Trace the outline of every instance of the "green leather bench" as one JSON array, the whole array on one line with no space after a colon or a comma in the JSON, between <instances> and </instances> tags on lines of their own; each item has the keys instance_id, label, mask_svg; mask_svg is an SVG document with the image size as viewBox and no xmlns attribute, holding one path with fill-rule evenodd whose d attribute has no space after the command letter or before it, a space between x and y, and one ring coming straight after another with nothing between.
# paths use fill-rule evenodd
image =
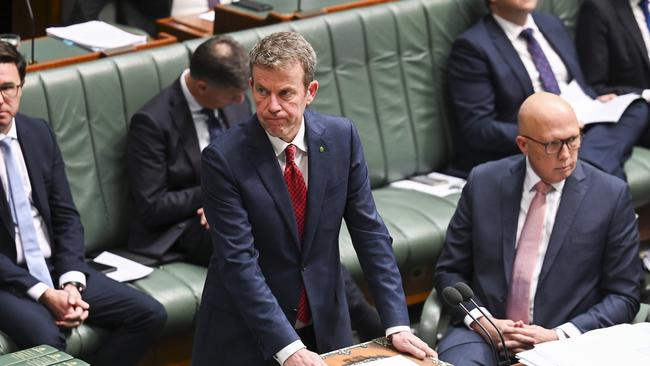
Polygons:
<instances>
[{"instance_id":1,"label":"green leather bench","mask_svg":"<svg viewBox=\"0 0 650 366\"><path fill-rule=\"evenodd\" d=\"M299 31L312 43L319 57L317 76L321 86L312 108L321 112L347 116L355 122L362 136L376 203L394 239L394 248L410 303L423 302L431 293L434 264L442 246L447 225L454 211L458 196L440 198L416 192L389 187L388 183L414 175L442 169L452 157L449 114L444 89L445 66L451 44L457 35L486 12L484 0L406 0L234 33L234 37L248 48L268 33L283 30ZM88 254L126 245L130 213L125 161L126 134L130 118L138 108L177 78L188 65L190 54L203 40L193 40L183 43L28 75L23 94L22 109L24 113L50 121L61 147L73 193L85 229ZM175 263L158 267L151 276L133 283L135 287L157 298L169 312L165 336L191 334L207 270L185 263ZM639 206L650 201L650 151L638 149L626 167L635 202ZM101 340L102 330L83 326L74 330L68 338L68 353L77 356L94 351ZM361 269L344 226L340 236L341 260L357 279L362 280ZM545 0L541 6L558 14L570 24L575 17L577 4L574 0L556 1ZM0 353L15 350L10 340L0 334ZM439 307L432 299L427 313L435 314ZM430 320L437 327L437 317Z\"/></svg>"}]
</instances>

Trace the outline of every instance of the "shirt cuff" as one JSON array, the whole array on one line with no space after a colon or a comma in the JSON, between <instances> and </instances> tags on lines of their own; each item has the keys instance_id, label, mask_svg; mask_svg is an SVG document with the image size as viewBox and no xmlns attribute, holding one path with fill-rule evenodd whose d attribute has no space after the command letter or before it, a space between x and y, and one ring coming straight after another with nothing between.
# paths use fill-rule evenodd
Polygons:
<instances>
[{"instance_id":1,"label":"shirt cuff","mask_svg":"<svg viewBox=\"0 0 650 366\"><path fill-rule=\"evenodd\" d=\"M642 91L641 96L645 101L650 103L650 89L646 89Z\"/></svg>"},{"instance_id":2,"label":"shirt cuff","mask_svg":"<svg viewBox=\"0 0 650 366\"><path fill-rule=\"evenodd\" d=\"M43 283L37 283L37 284L28 289L27 293L29 297L31 297L34 301L38 302L40 298L47 289L49 289L49 286Z\"/></svg>"},{"instance_id":3,"label":"shirt cuff","mask_svg":"<svg viewBox=\"0 0 650 366\"><path fill-rule=\"evenodd\" d=\"M86 284L86 278L85 274L79 271L70 271L63 274L59 277L59 284L60 286L66 283L71 282L76 282L82 284L85 288Z\"/></svg>"},{"instance_id":4,"label":"shirt cuff","mask_svg":"<svg viewBox=\"0 0 650 366\"><path fill-rule=\"evenodd\" d=\"M283 348L275 354L275 358L277 362L282 366L286 360L292 355L296 352L306 347L300 339L298 339Z\"/></svg>"},{"instance_id":5,"label":"shirt cuff","mask_svg":"<svg viewBox=\"0 0 650 366\"><path fill-rule=\"evenodd\" d=\"M578 336L582 334L582 333L573 323L569 322L567 322L557 327L556 330L558 329L562 331L565 335L565 338L570 338Z\"/></svg>"},{"instance_id":6,"label":"shirt cuff","mask_svg":"<svg viewBox=\"0 0 650 366\"><path fill-rule=\"evenodd\" d=\"M479 319L484 316L482 315L478 308L475 308L470 311L471 316L478 320ZM464 324L471 330L472 330L471 325L472 324L474 320L468 315L466 315L464 319ZM492 316L490 312L486 309L486 308L482 307L480 308L487 316Z\"/></svg>"},{"instance_id":7,"label":"shirt cuff","mask_svg":"<svg viewBox=\"0 0 650 366\"><path fill-rule=\"evenodd\" d=\"M385 334L386 337L388 337L393 334L404 331L411 332L411 328L408 326L394 326L386 329Z\"/></svg>"}]
</instances>

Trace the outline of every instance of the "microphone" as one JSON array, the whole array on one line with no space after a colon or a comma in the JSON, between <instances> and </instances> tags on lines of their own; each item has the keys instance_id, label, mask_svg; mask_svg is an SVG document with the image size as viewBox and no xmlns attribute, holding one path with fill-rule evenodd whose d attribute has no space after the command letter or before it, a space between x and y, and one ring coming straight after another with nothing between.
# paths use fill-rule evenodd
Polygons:
<instances>
[{"instance_id":1,"label":"microphone","mask_svg":"<svg viewBox=\"0 0 650 366\"><path fill-rule=\"evenodd\" d=\"M36 33L35 20L32 9L31 4L29 0L25 0L25 1L28 11L30 18L32 28L31 41L31 58L29 62L29 64L35 64L36 62L34 57L35 51L35 41Z\"/></svg>"},{"instance_id":2,"label":"microphone","mask_svg":"<svg viewBox=\"0 0 650 366\"><path fill-rule=\"evenodd\" d=\"M467 283L459 282L454 285L454 288L461 294L463 302L470 301L488 321L496 331L500 339L504 349L505 360L504 365L510 366L510 358L508 350L503 336L501 332L492 321L490 318L473 299L474 295L473 291ZM501 361L497 364L502 365Z\"/></svg>"},{"instance_id":3,"label":"microphone","mask_svg":"<svg viewBox=\"0 0 650 366\"><path fill-rule=\"evenodd\" d=\"M301 0L298 0L297 5L296 13L297 11L298 13L302 11L301 6Z\"/></svg>"},{"instance_id":4,"label":"microphone","mask_svg":"<svg viewBox=\"0 0 650 366\"><path fill-rule=\"evenodd\" d=\"M446 303L453 307L457 306L461 308L465 314L467 314L480 328L483 332L485 336L484 338L489 345L492 350L496 365L500 365L500 360L497 349L494 344L492 339L487 331L481 323L477 321L477 320L463 304L463 297L459 291L453 287L449 286L444 288L442 292L442 296Z\"/></svg>"}]
</instances>

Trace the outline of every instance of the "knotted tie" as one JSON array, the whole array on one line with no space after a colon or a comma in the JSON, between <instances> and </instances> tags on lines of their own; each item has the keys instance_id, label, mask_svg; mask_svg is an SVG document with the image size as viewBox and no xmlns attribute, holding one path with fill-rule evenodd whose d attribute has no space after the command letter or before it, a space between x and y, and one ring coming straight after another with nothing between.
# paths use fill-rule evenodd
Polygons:
<instances>
[{"instance_id":1,"label":"knotted tie","mask_svg":"<svg viewBox=\"0 0 650 366\"><path fill-rule=\"evenodd\" d=\"M553 188L548 184L540 180L535 186L536 193L530 205L522 230L516 251L509 291L508 296L506 314L507 318L516 321L520 320L529 324L530 289L533 272L536 265L542 233L546 210L546 194Z\"/></svg>"},{"instance_id":2,"label":"knotted tie","mask_svg":"<svg viewBox=\"0 0 650 366\"><path fill-rule=\"evenodd\" d=\"M217 137L223 133L222 125L220 119L216 117L213 109L204 108L200 110L207 118L207 123L209 134L210 139L210 143L214 143Z\"/></svg>"},{"instance_id":3,"label":"knotted tie","mask_svg":"<svg viewBox=\"0 0 650 366\"><path fill-rule=\"evenodd\" d=\"M545 55L540 45L534 37L533 34L533 29L527 28L522 31L520 35L526 42L528 50L531 55L535 67L539 73L539 75L542 87L545 91L560 95L560 89L557 80L548 60Z\"/></svg>"},{"instance_id":4,"label":"knotted tie","mask_svg":"<svg viewBox=\"0 0 650 366\"><path fill-rule=\"evenodd\" d=\"M52 280L44 257L39 245L33 219L31 207L21 179L21 174L11 148L11 142L12 138L7 137L0 141L0 145L2 149L7 173L9 191L7 195L14 225L18 226L20 236L25 260L30 274L53 289Z\"/></svg>"},{"instance_id":5,"label":"knotted tie","mask_svg":"<svg viewBox=\"0 0 650 366\"><path fill-rule=\"evenodd\" d=\"M305 215L307 204L307 188L302 174L295 161L296 146L290 143L285 150L286 162L284 172L284 177L291 199L294 212L299 239L302 243L304 233ZM297 318L301 323L308 324L311 317L307 294L303 285L301 289L300 297L298 307Z\"/></svg>"}]
</instances>

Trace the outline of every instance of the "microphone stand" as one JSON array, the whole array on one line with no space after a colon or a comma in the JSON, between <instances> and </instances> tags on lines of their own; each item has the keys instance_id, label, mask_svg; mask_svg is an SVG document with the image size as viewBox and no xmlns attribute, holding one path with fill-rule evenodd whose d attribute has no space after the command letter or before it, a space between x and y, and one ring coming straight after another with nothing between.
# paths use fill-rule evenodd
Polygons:
<instances>
[{"instance_id":1,"label":"microphone stand","mask_svg":"<svg viewBox=\"0 0 650 366\"><path fill-rule=\"evenodd\" d=\"M35 43L36 31L35 20L33 12L30 1L29 0L25 0L25 1L28 11L30 17L32 33L31 36L31 58L29 62L29 64L34 64L36 63L35 58Z\"/></svg>"}]
</instances>

